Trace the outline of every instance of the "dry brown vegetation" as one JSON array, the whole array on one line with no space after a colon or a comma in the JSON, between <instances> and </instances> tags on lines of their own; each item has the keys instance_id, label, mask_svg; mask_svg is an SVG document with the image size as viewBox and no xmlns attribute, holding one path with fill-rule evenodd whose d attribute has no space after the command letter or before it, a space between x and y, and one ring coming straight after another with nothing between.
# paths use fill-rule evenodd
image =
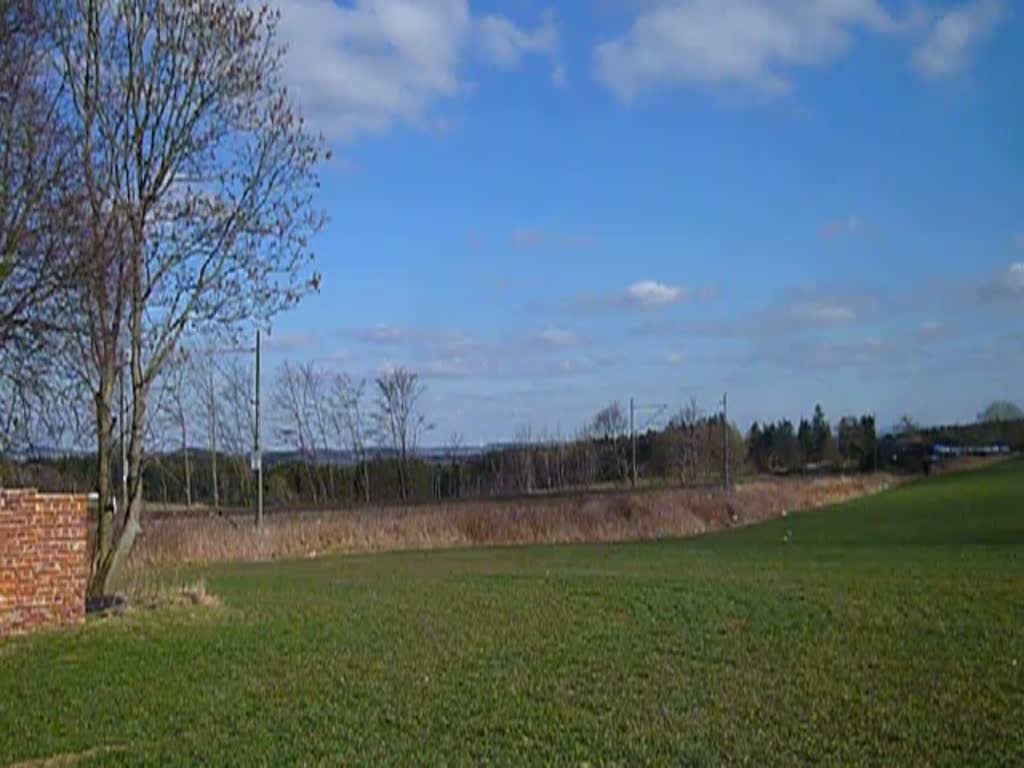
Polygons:
<instances>
[{"instance_id":1,"label":"dry brown vegetation","mask_svg":"<svg viewBox=\"0 0 1024 768\"><path fill-rule=\"evenodd\" d=\"M609 542L690 536L770 519L794 510L814 508L882 490L895 482L891 475L761 479L739 485L726 501L720 491L683 489L640 492L603 493L510 500L486 500L447 504L379 507L327 512L270 515L262 531L254 530L248 518L170 518L151 521L134 554L133 565L139 567L240 560L255 561L319 556L324 554L547 543Z\"/></svg>"},{"instance_id":2,"label":"dry brown vegetation","mask_svg":"<svg viewBox=\"0 0 1024 768\"><path fill-rule=\"evenodd\" d=\"M218 607L221 603L220 598L207 590L205 579L181 583L172 578L168 580L165 573L139 568L133 568L128 570L122 585L131 608L156 609L171 607Z\"/></svg>"}]
</instances>

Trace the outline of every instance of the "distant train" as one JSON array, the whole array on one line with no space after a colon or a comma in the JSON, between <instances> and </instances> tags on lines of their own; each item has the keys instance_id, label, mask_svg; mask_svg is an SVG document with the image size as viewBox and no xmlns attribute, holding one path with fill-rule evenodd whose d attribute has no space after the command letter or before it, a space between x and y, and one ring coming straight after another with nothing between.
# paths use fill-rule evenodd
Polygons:
<instances>
[{"instance_id":1,"label":"distant train","mask_svg":"<svg viewBox=\"0 0 1024 768\"><path fill-rule=\"evenodd\" d=\"M981 457L988 456L1006 455L1011 452L1008 445L1000 442L984 445L959 446L938 443L931 446L931 452L933 459L938 460L949 458L977 456Z\"/></svg>"},{"instance_id":2,"label":"distant train","mask_svg":"<svg viewBox=\"0 0 1024 768\"><path fill-rule=\"evenodd\" d=\"M1010 455L1012 451L1010 445L1002 441L973 445L957 445L947 442L930 443L919 438L907 439L888 436L881 439L878 446L880 466L904 471L928 473L935 467L939 467L959 458L972 457L992 457Z\"/></svg>"}]
</instances>

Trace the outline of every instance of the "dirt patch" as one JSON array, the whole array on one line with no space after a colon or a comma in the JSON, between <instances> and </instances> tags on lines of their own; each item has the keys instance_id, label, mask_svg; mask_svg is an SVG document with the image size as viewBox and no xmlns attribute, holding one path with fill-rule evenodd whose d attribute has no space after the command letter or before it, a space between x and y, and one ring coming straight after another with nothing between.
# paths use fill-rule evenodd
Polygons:
<instances>
[{"instance_id":1,"label":"dirt patch","mask_svg":"<svg viewBox=\"0 0 1024 768\"><path fill-rule=\"evenodd\" d=\"M12 764L8 768L69 768L79 765L82 761L108 754L127 751L124 746L102 746L75 753L68 753Z\"/></svg>"},{"instance_id":2,"label":"dirt patch","mask_svg":"<svg viewBox=\"0 0 1024 768\"><path fill-rule=\"evenodd\" d=\"M488 500L431 505L377 507L330 512L271 515L262 531L257 531L244 519L204 518L151 520L133 556L132 565L138 567L239 560L256 561L317 556L327 554L500 545L601 542L683 537L764 521L795 510L814 508L877 492L895 484L893 476L881 475L758 479L739 485L727 499L719 490L672 489L655 491L586 494L507 500Z\"/></svg>"}]
</instances>

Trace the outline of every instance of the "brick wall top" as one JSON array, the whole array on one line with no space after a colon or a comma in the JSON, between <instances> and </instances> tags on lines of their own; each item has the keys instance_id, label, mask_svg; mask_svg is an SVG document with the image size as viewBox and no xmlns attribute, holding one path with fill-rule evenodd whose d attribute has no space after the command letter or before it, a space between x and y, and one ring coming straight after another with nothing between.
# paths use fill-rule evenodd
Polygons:
<instances>
[{"instance_id":1,"label":"brick wall top","mask_svg":"<svg viewBox=\"0 0 1024 768\"><path fill-rule=\"evenodd\" d=\"M88 504L88 496L80 493L40 493L38 489L30 488L21 488L17 489L5 488L0 487L0 501L9 499L18 500L28 497L36 497L44 500L57 501L72 501L79 502L84 504Z\"/></svg>"}]
</instances>

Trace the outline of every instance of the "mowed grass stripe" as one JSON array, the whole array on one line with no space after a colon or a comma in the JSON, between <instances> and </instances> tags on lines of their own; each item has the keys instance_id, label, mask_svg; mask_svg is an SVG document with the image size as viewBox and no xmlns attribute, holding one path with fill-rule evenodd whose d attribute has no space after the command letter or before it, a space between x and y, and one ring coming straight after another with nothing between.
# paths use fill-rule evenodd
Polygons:
<instances>
[{"instance_id":1,"label":"mowed grass stripe","mask_svg":"<svg viewBox=\"0 0 1024 768\"><path fill-rule=\"evenodd\" d=\"M203 569L211 591L223 598L223 608L160 611L0 645L0 765L50 756L82 754L81 765L381 765L1024 765L1024 562L1024 464L1019 462L913 483L882 495L733 532L690 540L604 546L562 546L399 554Z\"/></svg>"}]
</instances>

